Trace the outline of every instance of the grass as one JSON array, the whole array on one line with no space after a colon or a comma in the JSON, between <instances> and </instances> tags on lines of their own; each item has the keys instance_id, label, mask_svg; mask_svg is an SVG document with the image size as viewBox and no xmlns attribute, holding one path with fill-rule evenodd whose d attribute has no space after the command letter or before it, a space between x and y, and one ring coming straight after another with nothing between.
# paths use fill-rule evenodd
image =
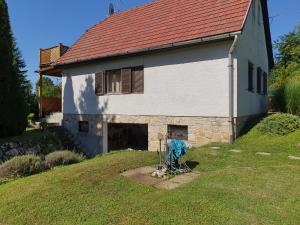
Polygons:
<instances>
[{"instance_id":1,"label":"grass","mask_svg":"<svg viewBox=\"0 0 300 225\"><path fill-rule=\"evenodd\" d=\"M171 191L157 189L141 184L130 181L118 174L122 171L156 163L157 157L156 153L144 152L131 152L127 151L112 153L74 165L56 168L48 172L9 182L0 185L0 225L17 224L50 224L85 224L90 225L97 224L175 224L240 225L249 224L253 225L262 224L295 225L300 223L300 162L289 160L288 155L300 156L300 148L296 147L300 139L300 130L284 137L270 136L263 136L254 130L240 139L233 145L212 145L221 146L221 150L211 150L209 146L191 150L186 157L189 161L200 162L195 170L202 171L203 175L191 183ZM270 152L272 156L259 156L254 153L259 151ZM243 150L241 153L230 153L231 149Z\"/></svg>"}]
</instances>

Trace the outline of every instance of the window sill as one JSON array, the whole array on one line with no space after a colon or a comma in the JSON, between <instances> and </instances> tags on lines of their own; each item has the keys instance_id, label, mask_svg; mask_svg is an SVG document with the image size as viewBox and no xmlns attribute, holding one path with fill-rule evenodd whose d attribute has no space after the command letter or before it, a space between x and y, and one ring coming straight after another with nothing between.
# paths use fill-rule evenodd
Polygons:
<instances>
[{"instance_id":1,"label":"window sill","mask_svg":"<svg viewBox=\"0 0 300 225\"><path fill-rule=\"evenodd\" d=\"M125 95L140 94L145 94L143 93L134 92L130 93L107 93L101 96L112 96L117 95L115 96L121 95Z\"/></svg>"}]
</instances>

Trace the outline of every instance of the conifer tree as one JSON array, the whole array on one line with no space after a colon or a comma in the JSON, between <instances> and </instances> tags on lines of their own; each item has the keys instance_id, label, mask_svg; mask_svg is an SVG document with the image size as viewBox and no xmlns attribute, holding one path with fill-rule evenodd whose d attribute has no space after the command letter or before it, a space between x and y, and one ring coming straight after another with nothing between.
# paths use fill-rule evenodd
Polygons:
<instances>
[{"instance_id":1,"label":"conifer tree","mask_svg":"<svg viewBox=\"0 0 300 225\"><path fill-rule=\"evenodd\" d=\"M0 137L16 135L21 134L25 130L27 123L27 116L28 112L25 100L25 92L28 85L26 78L25 64L23 59L14 39L9 21L8 8L5 0L0 0Z\"/></svg>"}]
</instances>

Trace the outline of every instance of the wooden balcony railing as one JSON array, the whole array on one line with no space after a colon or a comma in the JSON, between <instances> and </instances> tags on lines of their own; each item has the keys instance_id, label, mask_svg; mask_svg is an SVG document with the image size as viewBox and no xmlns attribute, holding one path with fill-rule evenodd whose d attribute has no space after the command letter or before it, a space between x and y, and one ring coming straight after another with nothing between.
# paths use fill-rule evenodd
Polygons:
<instances>
[{"instance_id":1,"label":"wooden balcony railing","mask_svg":"<svg viewBox=\"0 0 300 225\"><path fill-rule=\"evenodd\" d=\"M44 49L40 49L40 68L42 68L50 66L57 61L59 57L60 57L67 51L69 47L65 46L61 44L58 44L57 46L50 48Z\"/></svg>"}]
</instances>

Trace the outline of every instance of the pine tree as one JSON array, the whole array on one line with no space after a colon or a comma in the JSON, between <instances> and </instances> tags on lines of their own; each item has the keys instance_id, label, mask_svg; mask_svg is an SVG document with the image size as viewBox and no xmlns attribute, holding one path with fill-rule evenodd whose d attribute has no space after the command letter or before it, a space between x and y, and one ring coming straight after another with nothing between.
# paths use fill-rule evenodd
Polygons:
<instances>
[{"instance_id":1,"label":"pine tree","mask_svg":"<svg viewBox=\"0 0 300 225\"><path fill-rule=\"evenodd\" d=\"M25 75L26 71L24 71L25 65L12 33L10 25L7 5L5 0L0 0L0 137L9 136L20 134L25 130L27 123L27 116L28 112L25 100L25 92L28 82Z\"/></svg>"}]
</instances>

